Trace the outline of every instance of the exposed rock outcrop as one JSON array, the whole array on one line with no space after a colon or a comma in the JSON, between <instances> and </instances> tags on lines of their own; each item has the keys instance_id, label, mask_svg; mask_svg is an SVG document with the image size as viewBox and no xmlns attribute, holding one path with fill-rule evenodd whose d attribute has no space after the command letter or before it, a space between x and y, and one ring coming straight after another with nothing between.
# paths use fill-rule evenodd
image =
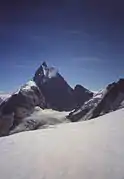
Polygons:
<instances>
[{"instance_id":1,"label":"exposed rock outcrop","mask_svg":"<svg viewBox=\"0 0 124 179\"><path fill-rule=\"evenodd\" d=\"M88 90L82 86L80 85L76 85L74 89L74 94L75 100L77 104L77 107L80 107L87 101L91 98L93 97L93 92L92 92Z\"/></svg>"},{"instance_id":2,"label":"exposed rock outcrop","mask_svg":"<svg viewBox=\"0 0 124 179\"><path fill-rule=\"evenodd\" d=\"M90 99L89 101L85 102L83 106L77 109L76 109L69 114L69 116L66 116L72 121L85 120L89 120L89 119L97 117L104 114L118 109L122 107L123 106L124 96L124 79L120 79L117 83L113 83L107 86L105 90L101 91Z\"/></svg>"}]
</instances>

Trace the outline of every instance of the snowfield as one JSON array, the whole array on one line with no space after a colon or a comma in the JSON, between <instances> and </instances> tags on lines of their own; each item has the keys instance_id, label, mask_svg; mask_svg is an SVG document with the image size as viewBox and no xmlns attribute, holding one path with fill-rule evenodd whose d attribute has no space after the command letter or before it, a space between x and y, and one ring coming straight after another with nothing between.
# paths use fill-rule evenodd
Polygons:
<instances>
[{"instance_id":1,"label":"snowfield","mask_svg":"<svg viewBox=\"0 0 124 179\"><path fill-rule=\"evenodd\" d=\"M3 179L91 179L124 179L124 108L95 119L88 121L75 123L59 124L55 128L51 128L34 131L25 132L5 137L0 138L0 178Z\"/></svg>"}]
</instances>

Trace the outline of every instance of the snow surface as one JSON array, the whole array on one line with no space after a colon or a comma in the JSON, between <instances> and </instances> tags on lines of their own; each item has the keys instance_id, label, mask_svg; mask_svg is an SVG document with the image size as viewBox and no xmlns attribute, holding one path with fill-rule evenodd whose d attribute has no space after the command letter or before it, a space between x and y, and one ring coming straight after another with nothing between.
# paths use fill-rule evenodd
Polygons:
<instances>
[{"instance_id":1,"label":"snow surface","mask_svg":"<svg viewBox=\"0 0 124 179\"><path fill-rule=\"evenodd\" d=\"M44 72L45 77L50 78L56 77L58 72L56 68L52 67L46 67L43 65L42 64L43 70L43 74Z\"/></svg>"},{"instance_id":2,"label":"snow surface","mask_svg":"<svg viewBox=\"0 0 124 179\"><path fill-rule=\"evenodd\" d=\"M44 129L40 130L21 133L18 134L0 138L0 178L3 179L61 179L103 179L124 179L124 109L121 109L98 118L93 120L83 122L63 124L59 125L55 128Z\"/></svg>"},{"instance_id":3,"label":"snow surface","mask_svg":"<svg viewBox=\"0 0 124 179\"><path fill-rule=\"evenodd\" d=\"M34 86L37 87L35 82L31 80L27 82L21 89L27 91L32 89L30 88Z\"/></svg>"},{"instance_id":4,"label":"snow surface","mask_svg":"<svg viewBox=\"0 0 124 179\"><path fill-rule=\"evenodd\" d=\"M13 95L16 94L17 94L21 91L20 90L26 91L30 91L31 89L31 87L37 87L36 83L32 80L29 80L26 84L22 86L18 89L16 89L18 90L14 92Z\"/></svg>"},{"instance_id":5,"label":"snow surface","mask_svg":"<svg viewBox=\"0 0 124 179\"><path fill-rule=\"evenodd\" d=\"M0 94L0 104L4 101L5 101L12 96L10 95L12 94L0 93Z\"/></svg>"}]
</instances>

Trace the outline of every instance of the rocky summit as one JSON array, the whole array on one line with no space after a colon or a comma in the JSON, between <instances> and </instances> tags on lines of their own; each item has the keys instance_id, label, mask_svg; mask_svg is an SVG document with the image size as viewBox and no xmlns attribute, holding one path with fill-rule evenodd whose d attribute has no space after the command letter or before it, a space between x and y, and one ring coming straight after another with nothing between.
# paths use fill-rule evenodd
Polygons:
<instances>
[{"instance_id":1,"label":"rocky summit","mask_svg":"<svg viewBox=\"0 0 124 179\"><path fill-rule=\"evenodd\" d=\"M75 106L75 102L73 92L73 90L64 79L58 72L54 67L48 67L46 63L44 62L38 69L35 74L35 75L33 79L38 87L45 97L46 101L46 106L52 109L58 110L61 111L67 111L72 110Z\"/></svg>"},{"instance_id":2,"label":"rocky summit","mask_svg":"<svg viewBox=\"0 0 124 179\"><path fill-rule=\"evenodd\" d=\"M37 70L33 79L40 90L44 96L46 100L46 105L47 107L55 110L64 111L70 111L76 107L81 105L82 104L86 101L90 99L93 95L94 94L82 86L81 85L77 85L74 90L69 84L68 84L58 71L53 67L48 67L45 61L43 63Z\"/></svg>"}]
</instances>

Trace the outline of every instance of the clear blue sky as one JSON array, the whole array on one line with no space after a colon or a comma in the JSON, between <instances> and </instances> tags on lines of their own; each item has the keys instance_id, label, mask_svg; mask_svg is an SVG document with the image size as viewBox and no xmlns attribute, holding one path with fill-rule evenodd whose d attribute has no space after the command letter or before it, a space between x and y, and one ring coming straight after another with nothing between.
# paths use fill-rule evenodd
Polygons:
<instances>
[{"instance_id":1,"label":"clear blue sky","mask_svg":"<svg viewBox=\"0 0 124 179\"><path fill-rule=\"evenodd\" d=\"M98 90L105 87L109 83L115 81L119 78L124 76L124 18L123 5L118 1L110 0L102 2L97 0L87 0L86 2L82 0L67 0L59 1L45 0L39 1L35 0L34 2L24 0L20 1L5 1L0 5L0 91L12 91L17 89L21 85L31 78L39 65L45 60L51 65L56 66L69 84L73 86L79 83L92 90Z\"/></svg>"}]
</instances>

